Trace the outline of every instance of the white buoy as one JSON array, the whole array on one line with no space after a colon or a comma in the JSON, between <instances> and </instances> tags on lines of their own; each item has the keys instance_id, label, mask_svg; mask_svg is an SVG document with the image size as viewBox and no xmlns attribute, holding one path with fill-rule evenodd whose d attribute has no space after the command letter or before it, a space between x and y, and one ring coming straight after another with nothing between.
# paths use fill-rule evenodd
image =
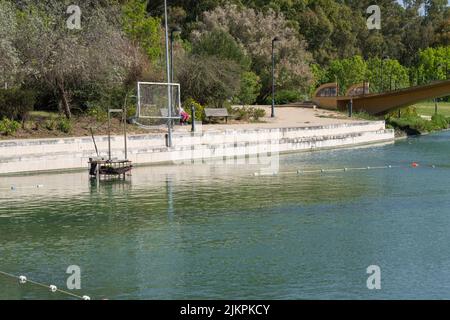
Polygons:
<instances>
[{"instance_id":1,"label":"white buoy","mask_svg":"<svg viewBox=\"0 0 450 320\"><path fill-rule=\"evenodd\" d=\"M25 284L27 282L27 278L24 276L20 276L19 279L19 283L21 284Z\"/></svg>"},{"instance_id":2,"label":"white buoy","mask_svg":"<svg viewBox=\"0 0 450 320\"><path fill-rule=\"evenodd\" d=\"M86 295L85 294L82 298L82 299L87 301L92 299L88 296Z\"/></svg>"},{"instance_id":3,"label":"white buoy","mask_svg":"<svg viewBox=\"0 0 450 320\"><path fill-rule=\"evenodd\" d=\"M56 286L55 285L51 285L49 286L51 291L52 293L53 291L53 293L57 291L58 290Z\"/></svg>"},{"instance_id":4,"label":"white buoy","mask_svg":"<svg viewBox=\"0 0 450 320\"><path fill-rule=\"evenodd\" d=\"M45 186L41 184L40 184L36 186L38 187L36 188L43 188Z\"/></svg>"}]
</instances>

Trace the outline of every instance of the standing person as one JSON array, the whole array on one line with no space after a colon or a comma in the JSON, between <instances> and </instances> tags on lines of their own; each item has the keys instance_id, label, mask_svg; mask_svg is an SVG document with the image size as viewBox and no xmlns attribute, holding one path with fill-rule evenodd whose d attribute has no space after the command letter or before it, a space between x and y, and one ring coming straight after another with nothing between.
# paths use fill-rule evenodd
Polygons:
<instances>
[{"instance_id":1,"label":"standing person","mask_svg":"<svg viewBox=\"0 0 450 320\"><path fill-rule=\"evenodd\" d=\"M186 124L189 119L190 119L190 116L180 105L179 110L180 120L180 124L182 125Z\"/></svg>"}]
</instances>

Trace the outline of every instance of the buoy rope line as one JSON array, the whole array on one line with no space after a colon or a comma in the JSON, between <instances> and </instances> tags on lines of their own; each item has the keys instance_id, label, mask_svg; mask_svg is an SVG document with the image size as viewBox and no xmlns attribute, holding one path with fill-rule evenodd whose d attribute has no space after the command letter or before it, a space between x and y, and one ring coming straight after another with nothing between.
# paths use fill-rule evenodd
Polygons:
<instances>
[{"instance_id":1,"label":"buoy rope line","mask_svg":"<svg viewBox=\"0 0 450 320\"><path fill-rule=\"evenodd\" d=\"M334 173L354 171L380 170L387 169L398 169L405 168L403 169L415 168L415 169L420 167L419 163L414 162L409 166L389 165L383 166L379 166L355 167L342 168L322 169L308 170L286 171L282 172L262 173L258 172L254 173L254 176L271 176L292 175L294 174L299 175L307 174L328 173ZM431 166L425 166L434 169L438 166L433 165Z\"/></svg>"},{"instance_id":2,"label":"buoy rope line","mask_svg":"<svg viewBox=\"0 0 450 320\"><path fill-rule=\"evenodd\" d=\"M82 296L57 288L57 286L44 284L30 279L27 279L27 277L22 275L18 276L5 272L0 270L0 274L5 276L8 277L13 278L18 280L20 285L22 285L28 283L41 287L48 289L53 293L59 292L60 293L82 300L91 300L91 298L90 297L86 295Z\"/></svg>"},{"instance_id":3,"label":"buoy rope line","mask_svg":"<svg viewBox=\"0 0 450 320\"><path fill-rule=\"evenodd\" d=\"M40 184L36 185L30 186L18 186L12 185L9 187L1 187L0 190L10 190L14 191L20 189L39 189L44 188L44 185Z\"/></svg>"}]
</instances>

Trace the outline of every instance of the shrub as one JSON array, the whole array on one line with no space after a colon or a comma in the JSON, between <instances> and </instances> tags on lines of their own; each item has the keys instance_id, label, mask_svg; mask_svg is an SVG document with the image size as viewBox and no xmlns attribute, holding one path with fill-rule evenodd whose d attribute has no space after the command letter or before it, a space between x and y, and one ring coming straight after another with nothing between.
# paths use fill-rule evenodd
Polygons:
<instances>
[{"instance_id":1,"label":"shrub","mask_svg":"<svg viewBox=\"0 0 450 320\"><path fill-rule=\"evenodd\" d=\"M135 104L132 104L127 106L127 118L130 118L135 116L136 114L136 109L137 109Z\"/></svg>"},{"instance_id":2,"label":"shrub","mask_svg":"<svg viewBox=\"0 0 450 320\"><path fill-rule=\"evenodd\" d=\"M260 92L261 88L261 84L259 76L252 72L244 72L241 76L241 85L239 94L237 97L239 101L242 105L246 105L253 104L256 100Z\"/></svg>"},{"instance_id":3,"label":"shrub","mask_svg":"<svg viewBox=\"0 0 450 320\"><path fill-rule=\"evenodd\" d=\"M417 109L414 107L407 107L400 110L400 114L402 118L409 117L418 117ZM399 110L395 110L397 111L393 111L387 114L386 118L398 117L399 111Z\"/></svg>"},{"instance_id":4,"label":"shrub","mask_svg":"<svg viewBox=\"0 0 450 320\"><path fill-rule=\"evenodd\" d=\"M275 100L276 104L280 104L280 105L289 103L296 102L303 100L305 100L305 97L299 92L295 90L279 90L281 91L276 91L275 96ZM272 102L272 96L270 95L266 100L266 104L271 104Z\"/></svg>"},{"instance_id":5,"label":"shrub","mask_svg":"<svg viewBox=\"0 0 450 320\"><path fill-rule=\"evenodd\" d=\"M187 93L195 100L204 105L210 105L222 107L225 101L234 96L239 92L240 86L240 78L236 76L241 73L241 66L230 60L224 60L214 56L193 56L185 56L179 63L178 72L177 76L182 88L182 95ZM181 98L186 98L186 95Z\"/></svg>"},{"instance_id":6,"label":"shrub","mask_svg":"<svg viewBox=\"0 0 450 320\"><path fill-rule=\"evenodd\" d=\"M4 117L2 121L0 121L0 132L5 135L8 136L14 134L20 127L20 123L16 121L8 119L9 118Z\"/></svg>"},{"instance_id":7,"label":"shrub","mask_svg":"<svg viewBox=\"0 0 450 320\"><path fill-rule=\"evenodd\" d=\"M215 29L207 33L204 33L199 40L193 43L192 53L196 55L205 56L216 56L226 60L230 60L235 62L241 66L243 70L248 70L250 66L251 62L250 58L246 56L246 54L236 41L230 34L230 33L220 29Z\"/></svg>"},{"instance_id":8,"label":"shrub","mask_svg":"<svg viewBox=\"0 0 450 320\"><path fill-rule=\"evenodd\" d=\"M10 119L19 120L25 120L29 112L32 111L35 103L36 97L35 93L33 91L14 88L12 89L0 89L0 118L6 117Z\"/></svg>"},{"instance_id":9,"label":"shrub","mask_svg":"<svg viewBox=\"0 0 450 320\"><path fill-rule=\"evenodd\" d=\"M200 121L204 121L205 119L205 114L204 110L205 108L201 104L197 102L193 99L192 98L188 98L183 104L183 108L191 117L192 120L192 112L191 108L194 107L195 109L195 120Z\"/></svg>"},{"instance_id":10,"label":"shrub","mask_svg":"<svg viewBox=\"0 0 450 320\"><path fill-rule=\"evenodd\" d=\"M94 105L96 106L89 106L87 110L87 115L91 117L93 117L99 122L105 122L107 119L108 115L106 110L100 106L98 105Z\"/></svg>"},{"instance_id":11,"label":"shrub","mask_svg":"<svg viewBox=\"0 0 450 320\"><path fill-rule=\"evenodd\" d=\"M373 115L372 115L365 111L356 111L358 112L353 112L353 117L359 119L372 121L379 120L379 118Z\"/></svg>"},{"instance_id":12,"label":"shrub","mask_svg":"<svg viewBox=\"0 0 450 320\"><path fill-rule=\"evenodd\" d=\"M261 118L265 117L266 113L267 112L263 109L258 108L254 108L253 113L253 117L255 121L257 121Z\"/></svg>"},{"instance_id":13,"label":"shrub","mask_svg":"<svg viewBox=\"0 0 450 320\"><path fill-rule=\"evenodd\" d=\"M387 123L391 125L396 129L400 129L409 133L410 134L418 134L426 132L430 132L444 129L448 127L448 124L444 116L439 115L433 116L431 121L426 120L418 116L407 116L399 118L388 118Z\"/></svg>"},{"instance_id":14,"label":"shrub","mask_svg":"<svg viewBox=\"0 0 450 320\"><path fill-rule=\"evenodd\" d=\"M262 109L251 107L237 107L232 110L232 114L234 115L236 120L248 121L252 120L257 121L261 118L265 116L266 113L264 109Z\"/></svg>"},{"instance_id":15,"label":"shrub","mask_svg":"<svg viewBox=\"0 0 450 320\"><path fill-rule=\"evenodd\" d=\"M46 120L44 124L46 129L50 131L52 131L56 130L57 124L56 120L53 118Z\"/></svg>"},{"instance_id":16,"label":"shrub","mask_svg":"<svg viewBox=\"0 0 450 320\"><path fill-rule=\"evenodd\" d=\"M440 129L447 129L449 124L445 116L444 116L440 114L436 114L432 116L432 120L431 121Z\"/></svg>"},{"instance_id":17,"label":"shrub","mask_svg":"<svg viewBox=\"0 0 450 320\"><path fill-rule=\"evenodd\" d=\"M64 117L60 117L58 120L57 125L58 130L64 133L70 133L72 129L72 122L68 119Z\"/></svg>"}]
</instances>

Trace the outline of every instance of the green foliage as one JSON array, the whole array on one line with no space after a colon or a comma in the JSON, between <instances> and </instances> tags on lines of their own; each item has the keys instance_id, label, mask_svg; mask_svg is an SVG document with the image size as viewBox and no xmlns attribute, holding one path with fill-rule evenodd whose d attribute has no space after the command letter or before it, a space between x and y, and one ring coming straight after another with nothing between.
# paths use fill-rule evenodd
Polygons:
<instances>
[{"instance_id":1,"label":"green foliage","mask_svg":"<svg viewBox=\"0 0 450 320\"><path fill-rule=\"evenodd\" d=\"M14 89L0 89L0 117L6 117L11 119L20 120L25 120L25 119L29 112L33 110L34 105L35 101L35 95L34 91L12 88Z\"/></svg>"},{"instance_id":2,"label":"green foliage","mask_svg":"<svg viewBox=\"0 0 450 320\"><path fill-rule=\"evenodd\" d=\"M371 92L379 92L399 89L408 87L410 85L409 76L409 69L401 65L399 61L392 59L386 59L372 58L367 61L368 69L368 74L367 78L371 85Z\"/></svg>"},{"instance_id":3,"label":"green foliage","mask_svg":"<svg viewBox=\"0 0 450 320\"><path fill-rule=\"evenodd\" d=\"M333 60L330 65L327 71L327 77L329 82L333 82L337 81L339 84L341 93L345 93L350 86L356 84L363 82L366 78L367 72L367 65L361 56L353 56L352 58L342 59Z\"/></svg>"},{"instance_id":4,"label":"green foliage","mask_svg":"<svg viewBox=\"0 0 450 320\"><path fill-rule=\"evenodd\" d=\"M449 123L446 118L446 117L440 114L436 114L432 116L432 120L431 120L435 125L441 129L447 129L449 124Z\"/></svg>"},{"instance_id":5,"label":"green foliage","mask_svg":"<svg viewBox=\"0 0 450 320\"><path fill-rule=\"evenodd\" d=\"M387 123L395 129L399 129L408 133L409 134L418 134L430 132L437 131L448 128L449 123L445 117L441 115L437 115L433 116L431 121L424 119L419 116L409 115L407 116L403 116L400 118L396 118L392 117L387 119Z\"/></svg>"},{"instance_id":6,"label":"green foliage","mask_svg":"<svg viewBox=\"0 0 450 320\"><path fill-rule=\"evenodd\" d=\"M224 60L214 56L209 56L205 57L194 55L189 55L184 58L179 65L178 74L178 79L182 88L183 99L187 98L188 95L203 105L207 105L219 107L223 106L225 101L235 96L239 90L240 86L240 81L239 76L241 73L241 67L231 60Z\"/></svg>"},{"instance_id":7,"label":"green foliage","mask_svg":"<svg viewBox=\"0 0 450 320\"><path fill-rule=\"evenodd\" d=\"M418 73L422 81L444 80L449 77L450 61L450 46L445 46L447 47L428 48L419 52L419 58Z\"/></svg>"},{"instance_id":8,"label":"green foliage","mask_svg":"<svg viewBox=\"0 0 450 320\"><path fill-rule=\"evenodd\" d=\"M237 97L240 103L244 105L248 105L253 104L256 100L260 92L262 86L259 77L255 73L251 72L244 72L241 76L241 82L240 91Z\"/></svg>"},{"instance_id":9,"label":"green foliage","mask_svg":"<svg viewBox=\"0 0 450 320\"><path fill-rule=\"evenodd\" d=\"M52 118L45 120L44 125L47 130L52 131L56 130L58 123L56 119L52 117Z\"/></svg>"},{"instance_id":10,"label":"green foliage","mask_svg":"<svg viewBox=\"0 0 450 320\"><path fill-rule=\"evenodd\" d=\"M0 121L0 133L1 133L7 136L12 135L20 128L20 123L18 122L5 117Z\"/></svg>"},{"instance_id":11,"label":"green foliage","mask_svg":"<svg viewBox=\"0 0 450 320\"><path fill-rule=\"evenodd\" d=\"M197 102L193 99L189 98L184 101L183 105L183 109L190 115L192 120L192 107L196 108L195 109L195 120L200 121L204 121L205 117L204 106Z\"/></svg>"},{"instance_id":12,"label":"green foliage","mask_svg":"<svg viewBox=\"0 0 450 320\"><path fill-rule=\"evenodd\" d=\"M419 117L419 115L416 108L411 106L411 107L402 108L402 109L389 112L385 117L385 119L398 117L400 111L401 118L402 117Z\"/></svg>"},{"instance_id":13,"label":"green foliage","mask_svg":"<svg viewBox=\"0 0 450 320\"><path fill-rule=\"evenodd\" d=\"M137 42L145 51L148 57L153 61L159 58L161 54L161 26L160 28L161 23L160 19L147 16L146 8L148 4L148 0L128 0L122 9L122 26L124 31L132 41Z\"/></svg>"},{"instance_id":14,"label":"green foliage","mask_svg":"<svg viewBox=\"0 0 450 320\"><path fill-rule=\"evenodd\" d=\"M57 129L62 132L67 134L71 132L73 125L70 119L68 119L64 117L60 117L57 122Z\"/></svg>"},{"instance_id":15,"label":"green foliage","mask_svg":"<svg viewBox=\"0 0 450 320\"><path fill-rule=\"evenodd\" d=\"M328 82L329 82L327 75L326 69L322 67L319 64L315 63L310 66L314 81L311 85L308 91L310 98L314 93L319 86Z\"/></svg>"},{"instance_id":16,"label":"green foliage","mask_svg":"<svg viewBox=\"0 0 450 320\"><path fill-rule=\"evenodd\" d=\"M94 106L89 107L86 112L87 115L94 118L99 122L105 122L108 118L108 114L106 109L105 108L98 105L94 105Z\"/></svg>"},{"instance_id":17,"label":"green foliage","mask_svg":"<svg viewBox=\"0 0 450 320\"><path fill-rule=\"evenodd\" d=\"M294 90L279 90L281 91L276 91L275 96L275 103L280 105L294 102L298 102L302 100L304 100L305 97L298 91ZM271 105L271 101L270 99L270 103Z\"/></svg>"},{"instance_id":18,"label":"green foliage","mask_svg":"<svg viewBox=\"0 0 450 320\"><path fill-rule=\"evenodd\" d=\"M251 60L244 52L242 48L237 43L233 37L228 33L222 30L216 29L212 31L204 34L199 41L193 43L192 54L203 56L216 56L225 60L232 60L241 66L243 70L247 70L250 68Z\"/></svg>"},{"instance_id":19,"label":"green foliage","mask_svg":"<svg viewBox=\"0 0 450 320\"><path fill-rule=\"evenodd\" d=\"M379 118L370 114L365 111L357 111L359 112L354 112L352 115L354 118L359 119L371 121L379 120Z\"/></svg>"},{"instance_id":20,"label":"green foliage","mask_svg":"<svg viewBox=\"0 0 450 320\"><path fill-rule=\"evenodd\" d=\"M247 121L252 121L250 120L256 121L265 116L266 113L264 109L257 108L253 107L237 107L233 109L232 108L232 113L234 116L236 120Z\"/></svg>"},{"instance_id":21,"label":"green foliage","mask_svg":"<svg viewBox=\"0 0 450 320\"><path fill-rule=\"evenodd\" d=\"M261 118L265 117L266 115L266 113L264 109L258 108L254 108L253 113L252 111L252 116L255 121L257 121Z\"/></svg>"}]
</instances>

